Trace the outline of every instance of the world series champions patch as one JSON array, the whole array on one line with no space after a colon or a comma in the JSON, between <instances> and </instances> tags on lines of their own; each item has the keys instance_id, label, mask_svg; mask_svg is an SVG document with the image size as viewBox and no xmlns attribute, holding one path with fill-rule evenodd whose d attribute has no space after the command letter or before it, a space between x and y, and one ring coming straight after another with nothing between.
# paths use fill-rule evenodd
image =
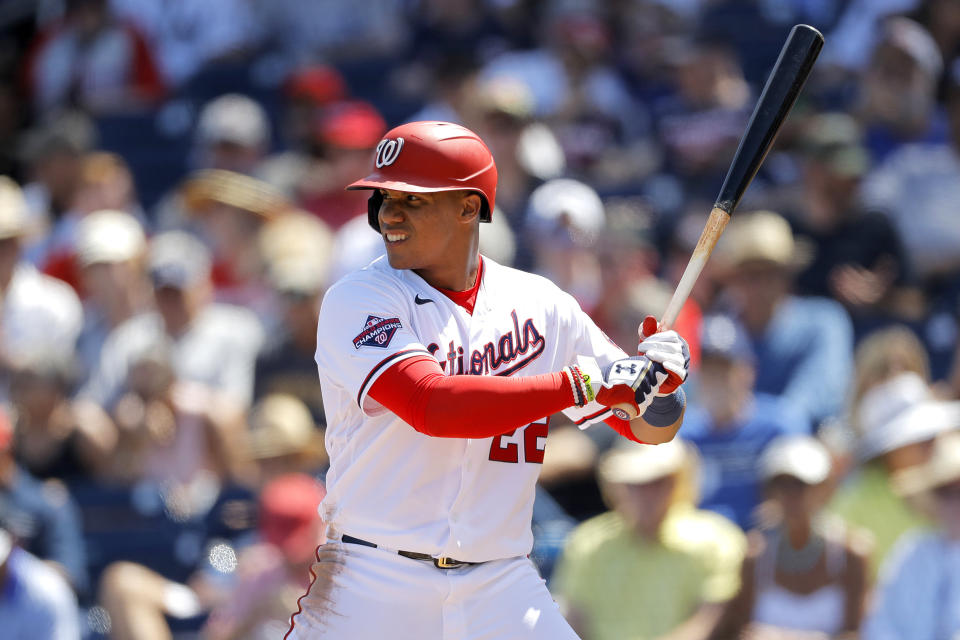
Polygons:
<instances>
[{"instance_id":1,"label":"world series champions patch","mask_svg":"<svg viewBox=\"0 0 960 640\"><path fill-rule=\"evenodd\" d=\"M370 347L385 348L389 345L393 337L398 329L403 328L399 318L388 318L386 319L376 316L369 315L367 318L363 331L353 339L353 343L356 349L366 346Z\"/></svg>"}]
</instances>

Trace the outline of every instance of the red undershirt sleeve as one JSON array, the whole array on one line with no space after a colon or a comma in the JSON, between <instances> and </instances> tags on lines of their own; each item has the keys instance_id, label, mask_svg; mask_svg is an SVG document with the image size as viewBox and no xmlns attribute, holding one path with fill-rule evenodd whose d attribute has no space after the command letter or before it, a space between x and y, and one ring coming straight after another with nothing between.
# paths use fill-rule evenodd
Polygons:
<instances>
[{"instance_id":1,"label":"red undershirt sleeve","mask_svg":"<svg viewBox=\"0 0 960 640\"><path fill-rule=\"evenodd\" d=\"M624 437L635 442L642 444L648 444L645 442L638 439L632 430L629 421L619 419L615 416L610 417L605 419L604 422Z\"/></svg>"},{"instance_id":2,"label":"red undershirt sleeve","mask_svg":"<svg viewBox=\"0 0 960 640\"><path fill-rule=\"evenodd\" d=\"M435 359L423 356L405 359L389 367L371 386L368 395L420 432L435 437L486 438L506 433L573 405L573 393L567 376L559 372L519 378L492 376L461 375L446 376Z\"/></svg>"}]
</instances>

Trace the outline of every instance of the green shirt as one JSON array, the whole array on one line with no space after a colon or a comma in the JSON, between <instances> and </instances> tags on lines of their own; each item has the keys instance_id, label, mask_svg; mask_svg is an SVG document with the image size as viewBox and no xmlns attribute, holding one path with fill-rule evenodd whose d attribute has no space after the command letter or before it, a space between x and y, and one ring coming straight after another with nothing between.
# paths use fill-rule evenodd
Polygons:
<instances>
[{"instance_id":1,"label":"green shirt","mask_svg":"<svg viewBox=\"0 0 960 640\"><path fill-rule=\"evenodd\" d=\"M643 640L667 633L691 617L702 604L727 601L739 590L739 573L746 546L745 537L736 525L716 513L679 505L671 509L661 527L659 540L647 540L633 532L617 512L608 512L585 522L572 531L552 583L559 597L585 615L591 640Z\"/></svg>"},{"instance_id":2,"label":"green shirt","mask_svg":"<svg viewBox=\"0 0 960 640\"><path fill-rule=\"evenodd\" d=\"M906 501L894 492L889 481L889 475L879 462L865 464L857 475L838 491L828 506L828 511L840 516L849 524L869 532L873 538L874 548L871 560L871 578L875 579L879 568L890 550L903 533L916 527L929 527L930 523L923 515L910 508Z\"/></svg>"}]
</instances>

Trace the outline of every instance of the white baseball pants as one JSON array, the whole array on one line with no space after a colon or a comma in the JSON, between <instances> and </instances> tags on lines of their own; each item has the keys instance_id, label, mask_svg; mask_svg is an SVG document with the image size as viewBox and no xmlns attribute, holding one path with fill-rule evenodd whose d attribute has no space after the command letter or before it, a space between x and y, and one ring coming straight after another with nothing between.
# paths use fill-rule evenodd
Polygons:
<instances>
[{"instance_id":1,"label":"white baseball pants","mask_svg":"<svg viewBox=\"0 0 960 640\"><path fill-rule=\"evenodd\" d=\"M310 568L314 578L308 591L299 601L300 611L294 614L288 640L579 640L565 620L532 563L523 557L498 560L456 569L438 569L431 563L402 557L388 550L332 541L317 548L317 562Z\"/></svg>"}]
</instances>

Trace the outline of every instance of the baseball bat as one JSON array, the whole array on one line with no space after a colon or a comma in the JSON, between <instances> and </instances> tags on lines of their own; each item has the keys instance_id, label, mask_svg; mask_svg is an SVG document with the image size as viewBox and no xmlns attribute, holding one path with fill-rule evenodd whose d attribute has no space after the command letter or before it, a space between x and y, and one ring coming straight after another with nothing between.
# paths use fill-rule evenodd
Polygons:
<instances>
[{"instance_id":1,"label":"baseball bat","mask_svg":"<svg viewBox=\"0 0 960 640\"><path fill-rule=\"evenodd\" d=\"M816 28L800 24L793 27L766 82L733 158L707 222L688 263L659 323L657 330L667 330L673 325L737 205L760 167L786 117L796 100L823 45L823 36ZM636 416L630 405L619 405L614 409L623 409L631 418Z\"/></svg>"},{"instance_id":2,"label":"baseball bat","mask_svg":"<svg viewBox=\"0 0 960 640\"><path fill-rule=\"evenodd\" d=\"M672 326L734 211L757 172L812 69L824 41L820 32L811 26L800 24L793 27L768 78L735 153L707 222L675 291L659 323L659 329L664 330Z\"/></svg>"}]
</instances>

